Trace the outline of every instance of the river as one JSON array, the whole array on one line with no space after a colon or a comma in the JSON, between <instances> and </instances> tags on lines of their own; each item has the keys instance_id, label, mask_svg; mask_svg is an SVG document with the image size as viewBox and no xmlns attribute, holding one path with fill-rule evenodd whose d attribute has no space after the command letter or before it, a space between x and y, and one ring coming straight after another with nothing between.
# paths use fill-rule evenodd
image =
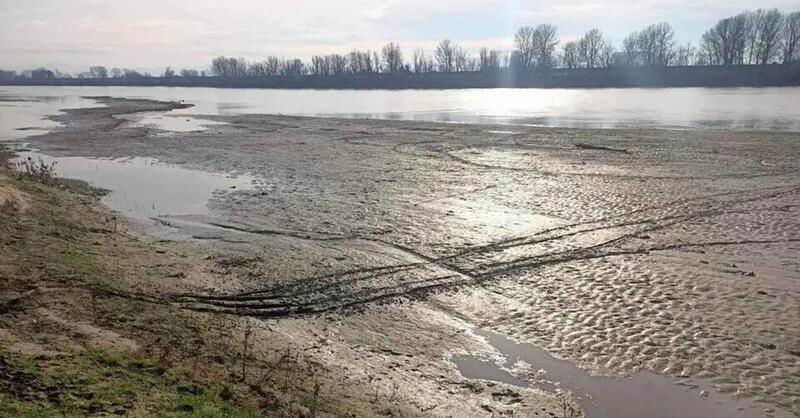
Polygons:
<instances>
[{"instance_id":1,"label":"river","mask_svg":"<svg viewBox=\"0 0 800 418\"><path fill-rule=\"evenodd\" d=\"M92 106L93 102L81 96L107 96L191 102L195 107L174 112L189 115L277 114L473 123L495 123L558 127L603 128L719 128L723 129L800 131L800 87L768 88L570 89L473 89L451 90L289 90L147 87L53 87L49 86L23 87L0 87L0 139L13 139L30 135L21 129L53 127L54 123L41 120L44 115L55 113L58 109Z\"/></svg>"}]
</instances>

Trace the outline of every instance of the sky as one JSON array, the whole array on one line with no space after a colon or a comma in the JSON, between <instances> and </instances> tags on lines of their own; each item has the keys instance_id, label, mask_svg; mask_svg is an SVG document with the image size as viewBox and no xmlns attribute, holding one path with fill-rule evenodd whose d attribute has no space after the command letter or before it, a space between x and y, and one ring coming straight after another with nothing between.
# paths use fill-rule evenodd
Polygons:
<instances>
[{"instance_id":1,"label":"sky","mask_svg":"<svg viewBox=\"0 0 800 418\"><path fill-rule=\"evenodd\" d=\"M337 0L128 0L0 0L0 68L19 70L42 66L68 72L84 71L93 64L158 72L165 67L205 69L215 56L224 55L259 60L269 55L306 58L319 53L344 53L355 48L378 49L389 41L399 42L408 59L415 48L432 49L439 40L447 38L468 49L489 48L510 49L514 33L519 26L546 23L557 25L562 42L580 37L587 29L598 28L618 47L627 34L653 23L668 22L675 28L677 41L697 43L701 34L718 20L746 9L775 7L785 11L800 10L800 0L605 0L526 1L516 0Z\"/></svg>"}]
</instances>

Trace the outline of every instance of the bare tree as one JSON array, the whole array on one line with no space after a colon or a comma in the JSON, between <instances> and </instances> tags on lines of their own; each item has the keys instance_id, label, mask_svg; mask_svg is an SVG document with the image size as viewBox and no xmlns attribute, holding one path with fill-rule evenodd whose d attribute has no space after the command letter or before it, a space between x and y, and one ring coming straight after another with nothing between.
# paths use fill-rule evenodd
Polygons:
<instances>
[{"instance_id":1,"label":"bare tree","mask_svg":"<svg viewBox=\"0 0 800 418\"><path fill-rule=\"evenodd\" d=\"M192 69L182 69L180 72L180 76L183 78L195 78L200 76L200 74L198 70Z\"/></svg>"},{"instance_id":2,"label":"bare tree","mask_svg":"<svg viewBox=\"0 0 800 418\"><path fill-rule=\"evenodd\" d=\"M589 69L597 67L600 62L600 57L604 42L602 34L598 29L590 29L578 43L578 55L582 63Z\"/></svg>"},{"instance_id":3,"label":"bare tree","mask_svg":"<svg viewBox=\"0 0 800 418\"><path fill-rule=\"evenodd\" d=\"M372 72L376 73L381 72L381 60L377 51L373 51L372 56L371 64L372 70Z\"/></svg>"},{"instance_id":4,"label":"bare tree","mask_svg":"<svg viewBox=\"0 0 800 418\"><path fill-rule=\"evenodd\" d=\"M384 66L385 71L391 73L395 73L401 71L403 67L403 62L401 49L399 44L393 43L389 43L384 46L382 50L382 54Z\"/></svg>"},{"instance_id":5,"label":"bare tree","mask_svg":"<svg viewBox=\"0 0 800 418\"><path fill-rule=\"evenodd\" d=\"M623 40L623 49L624 63L625 65L634 66L642 65L641 54L639 48L639 44L640 32L634 32L629 35Z\"/></svg>"},{"instance_id":6,"label":"bare tree","mask_svg":"<svg viewBox=\"0 0 800 418\"><path fill-rule=\"evenodd\" d=\"M792 62L800 56L800 32L800 10L789 14L784 18L783 32L781 42L782 62L785 64Z\"/></svg>"},{"instance_id":7,"label":"bare tree","mask_svg":"<svg viewBox=\"0 0 800 418\"><path fill-rule=\"evenodd\" d=\"M330 74L330 61L324 56L319 55L315 55L311 57L311 65L309 68L310 74L318 76L325 76Z\"/></svg>"},{"instance_id":8,"label":"bare tree","mask_svg":"<svg viewBox=\"0 0 800 418\"><path fill-rule=\"evenodd\" d=\"M281 63L281 59L276 56L269 56L264 62L266 76L278 76L280 73Z\"/></svg>"},{"instance_id":9,"label":"bare tree","mask_svg":"<svg viewBox=\"0 0 800 418\"><path fill-rule=\"evenodd\" d=\"M694 65L695 59L697 55L697 49L691 45L691 43L686 44L686 45L678 47L676 51L675 58L673 64L679 66L685 66Z\"/></svg>"},{"instance_id":10,"label":"bare tree","mask_svg":"<svg viewBox=\"0 0 800 418\"><path fill-rule=\"evenodd\" d=\"M430 57L426 56L425 52L421 49L415 49L413 54L412 67L413 72L418 73L426 73L434 71L434 65Z\"/></svg>"},{"instance_id":11,"label":"bare tree","mask_svg":"<svg viewBox=\"0 0 800 418\"><path fill-rule=\"evenodd\" d=\"M455 58L455 50L458 46L453 45L449 39L445 39L438 44L435 51L435 56L440 72L451 72L454 70Z\"/></svg>"},{"instance_id":12,"label":"bare tree","mask_svg":"<svg viewBox=\"0 0 800 418\"><path fill-rule=\"evenodd\" d=\"M642 64L646 66L666 66L670 65L674 57L674 31L668 23L659 23L647 27L639 33L637 44Z\"/></svg>"},{"instance_id":13,"label":"bare tree","mask_svg":"<svg viewBox=\"0 0 800 418\"><path fill-rule=\"evenodd\" d=\"M611 42L605 41L607 42L603 42L603 46L600 52L600 66L604 68L608 68L612 67L615 63L616 50Z\"/></svg>"},{"instance_id":14,"label":"bare tree","mask_svg":"<svg viewBox=\"0 0 800 418\"><path fill-rule=\"evenodd\" d=\"M121 69L117 68L113 68L111 71L111 76L114 78L121 78L123 75L123 73Z\"/></svg>"},{"instance_id":15,"label":"bare tree","mask_svg":"<svg viewBox=\"0 0 800 418\"><path fill-rule=\"evenodd\" d=\"M701 48L708 56L709 64L714 65L729 65L742 64L744 60L747 43L747 36L749 32L748 18L746 14L741 14L733 17L722 19L712 28L705 32L702 38Z\"/></svg>"},{"instance_id":16,"label":"bare tree","mask_svg":"<svg viewBox=\"0 0 800 418\"><path fill-rule=\"evenodd\" d=\"M372 52L368 50L364 51L353 50L349 54L349 58L348 63L350 68L350 72L355 74L366 73L371 73L375 71L373 65Z\"/></svg>"},{"instance_id":17,"label":"bare tree","mask_svg":"<svg viewBox=\"0 0 800 418\"><path fill-rule=\"evenodd\" d=\"M580 61L578 43L571 41L564 44L561 61L564 67L568 69L577 69L580 65Z\"/></svg>"},{"instance_id":18,"label":"bare tree","mask_svg":"<svg viewBox=\"0 0 800 418\"><path fill-rule=\"evenodd\" d=\"M748 20L748 13L744 12L732 18L732 23L730 27L729 38L730 42L729 47L731 54L731 58L732 64L738 64L740 65L745 63L745 57L747 50L747 43L748 37L753 32L752 22Z\"/></svg>"},{"instance_id":19,"label":"bare tree","mask_svg":"<svg viewBox=\"0 0 800 418\"><path fill-rule=\"evenodd\" d=\"M167 66L162 76L164 78L173 78L175 75L175 73L174 69L171 68L171 66Z\"/></svg>"},{"instance_id":20,"label":"bare tree","mask_svg":"<svg viewBox=\"0 0 800 418\"><path fill-rule=\"evenodd\" d=\"M466 50L458 46L454 46L454 71L459 72L468 71L468 67L469 61Z\"/></svg>"},{"instance_id":21,"label":"bare tree","mask_svg":"<svg viewBox=\"0 0 800 418\"><path fill-rule=\"evenodd\" d=\"M480 68L480 63L479 59L473 56L469 56L468 55L467 60L465 67L465 71L470 72L474 72L479 70Z\"/></svg>"},{"instance_id":22,"label":"bare tree","mask_svg":"<svg viewBox=\"0 0 800 418\"><path fill-rule=\"evenodd\" d=\"M348 73L348 61L347 57L339 54L333 54L328 57L330 62L330 66L331 74L336 75L342 75Z\"/></svg>"},{"instance_id":23,"label":"bare tree","mask_svg":"<svg viewBox=\"0 0 800 418\"><path fill-rule=\"evenodd\" d=\"M552 67L554 63L554 53L559 41L557 35L557 27L549 24L540 24L533 30L532 39L533 59L535 59L537 67L544 69Z\"/></svg>"},{"instance_id":24,"label":"bare tree","mask_svg":"<svg viewBox=\"0 0 800 418\"><path fill-rule=\"evenodd\" d=\"M746 11L740 14L744 18L746 26L744 35L745 39L744 52L745 57L741 63L752 64L757 63L759 54L758 33L758 29L761 25L761 21L764 17L764 12L762 8L755 11Z\"/></svg>"},{"instance_id":25,"label":"bare tree","mask_svg":"<svg viewBox=\"0 0 800 418\"><path fill-rule=\"evenodd\" d=\"M89 70L90 73L92 78L99 78L103 79L107 78L109 73L107 68L103 66L92 66Z\"/></svg>"},{"instance_id":26,"label":"bare tree","mask_svg":"<svg viewBox=\"0 0 800 418\"><path fill-rule=\"evenodd\" d=\"M122 70L123 74L122 78L132 80L144 78L148 75L144 74L143 74L135 70L125 68L123 69Z\"/></svg>"},{"instance_id":27,"label":"bare tree","mask_svg":"<svg viewBox=\"0 0 800 418\"><path fill-rule=\"evenodd\" d=\"M660 23L653 26L651 30L654 34L653 36L655 40L655 64L662 66L669 66L675 58L675 43L674 38L675 34L673 29L669 23Z\"/></svg>"},{"instance_id":28,"label":"bare tree","mask_svg":"<svg viewBox=\"0 0 800 418\"><path fill-rule=\"evenodd\" d=\"M515 35L514 40L516 48L516 65L523 69L528 69L532 66L535 52L535 44L534 37L535 29L530 26L526 26L519 28Z\"/></svg>"},{"instance_id":29,"label":"bare tree","mask_svg":"<svg viewBox=\"0 0 800 418\"><path fill-rule=\"evenodd\" d=\"M759 64L764 65L774 58L777 58L781 32L784 18L781 12L777 9L772 9L763 13L759 21L759 25L755 28L757 35L757 52L756 57Z\"/></svg>"},{"instance_id":30,"label":"bare tree","mask_svg":"<svg viewBox=\"0 0 800 418\"><path fill-rule=\"evenodd\" d=\"M716 27L706 31L701 38L700 50L703 58L704 65L720 65L724 63L724 55L723 40Z\"/></svg>"},{"instance_id":31,"label":"bare tree","mask_svg":"<svg viewBox=\"0 0 800 418\"><path fill-rule=\"evenodd\" d=\"M351 73L355 74L364 73L364 61L362 58L362 53L356 50L352 50L349 54L349 59L348 61Z\"/></svg>"},{"instance_id":32,"label":"bare tree","mask_svg":"<svg viewBox=\"0 0 800 418\"><path fill-rule=\"evenodd\" d=\"M490 50L487 48L483 48L479 51L479 55L478 70L486 72L493 72L499 70L501 65L500 60L500 52L496 50Z\"/></svg>"},{"instance_id":33,"label":"bare tree","mask_svg":"<svg viewBox=\"0 0 800 418\"><path fill-rule=\"evenodd\" d=\"M288 59L280 61L279 75L289 77L293 77L305 75L307 71L305 64L299 59L295 58L296 59Z\"/></svg>"},{"instance_id":34,"label":"bare tree","mask_svg":"<svg viewBox=\"0 0 800 418\"><path fill-rule=\"evenodd\" d=\"M701 47L696 49L695 56L694 54L693 61L695 66L703 66L712 65L710 61L711 61L709 55L705 49L701 45Z\"/></svg>"},{"instance_id":35,"label":"bare tree","mask_svg":"<svg viewBox=\"0 0 800 418\"><path fill-rule=\"evenodd\" d=\"M248 62L243 58L228 58L221 56L212 60L211 70L214 75L221 77L243 77L247 76L248 68Z\"/></svg>"},{"instance_id":36,"label":"bare tree","mask_svg":"<svg viewBox=\"0 0 800 418\"><path fill-rule=\"evenodd\" d=\"M345 56L337 54L332 54L324 56L312 56L311 63L309 70L312 75L319 75L324 76L344 74L348 72L348 60Z\"/></svg>"},{"instance_id":37,"label":"bare tree","mask_svg":"<svg viewBox=\"0 0 800 418\"><path fill-rule=\"evenodd\" d=\"M670 25L666 23L659 23L648 26L640 31L631 33L624 39L622 53L624 64L634 66L667 66L672 64L676 55L674 36L674 31Z\"/></svg>"},{"instance_id":38,"label":"bare tree","mask_svg":"<svg viewBox=\"0 0 800 418\"><path fill-rule=\"evenodd\" d=\"M248 75L254 77L266 77L271 75L266 61L256 62L250 64L248 68Z\"/></svg>"}]
</instances>

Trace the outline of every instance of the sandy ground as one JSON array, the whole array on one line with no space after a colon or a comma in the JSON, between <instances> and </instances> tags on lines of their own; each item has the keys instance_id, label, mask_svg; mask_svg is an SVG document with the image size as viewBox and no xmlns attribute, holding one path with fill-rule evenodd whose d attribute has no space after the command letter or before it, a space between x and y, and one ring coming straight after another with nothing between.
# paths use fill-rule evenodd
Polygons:
<instances>
[{"instance_id":1,"label":"sandy ground","mask_svg":"<svg viewBox=\"0 0 800 418\"><path fill-rule=\"evenodd\" d=\"M718 391L761 400L768 406L800 415L800 170L800 133L660 130L592 130L324 119L271 116L203 117L220 122L205 131L170 133L135 125L112 114L169 109L170 104L106 99L109 108L76 110L57 117L66 127L32 139L32 145L54 156L120 157L143 156L202 170L253 174L262 180L255 190L220 193L211 202L212 216L163 217L160 224L202 240L213 260L209 271L225 280L186 282L185 296L175 299L186 308L230 312L268 319L279 330L315 352L314 358L384 395L417 405L422 414L455 415L561 413L561 398L537 390L463 379L448 358L459 353L493 350L468 330L477 326L546 348L551 353L599 373L624 374L644 369L678 379L707 378Z\"/></svg>"}]
</instances>

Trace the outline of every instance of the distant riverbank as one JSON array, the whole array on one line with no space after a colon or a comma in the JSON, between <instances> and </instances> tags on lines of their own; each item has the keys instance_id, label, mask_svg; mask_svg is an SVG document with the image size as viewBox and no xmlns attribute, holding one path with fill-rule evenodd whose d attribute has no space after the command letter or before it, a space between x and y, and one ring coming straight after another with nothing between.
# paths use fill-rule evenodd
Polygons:
<instances>
[{"instance_id":1,"label":"distant riverbank","mask_svg":"<svg viewBox=\"0 0 800 418\"><path fill-rule=\"evenodd\" d=\"M800 64L774 65L713 66L657 67L619 67L592 69L557 69L544 72L531 72L523 73L508 69L490 72L486 71L439 73L387 73L353 74L320 76L314 75L266 77L177 77L97 78L64 78L0 80L0 85L93 86L144 86L303 89L448 89L471 88L592 88L625 87L727 87L800 86Z\"/></svg>"}]
</instances>

